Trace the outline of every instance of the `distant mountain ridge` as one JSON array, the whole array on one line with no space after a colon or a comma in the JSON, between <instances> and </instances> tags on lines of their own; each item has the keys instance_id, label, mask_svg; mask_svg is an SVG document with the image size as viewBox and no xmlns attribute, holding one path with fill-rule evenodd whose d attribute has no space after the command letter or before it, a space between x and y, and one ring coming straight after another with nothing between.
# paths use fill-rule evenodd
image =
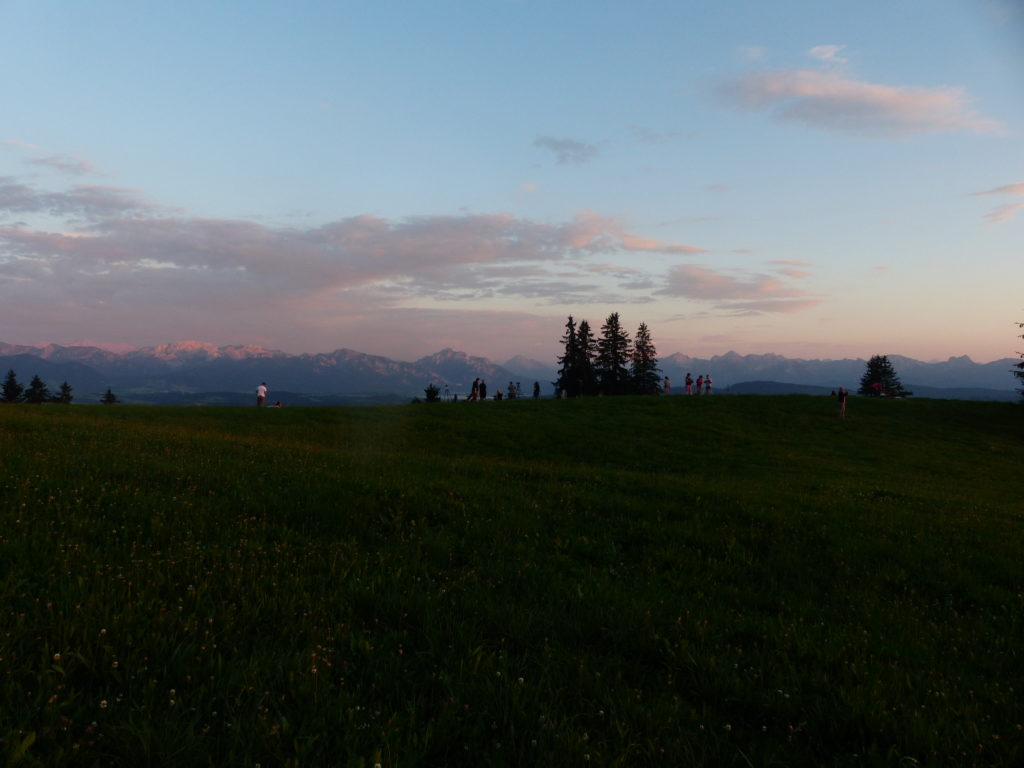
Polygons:
<instances>
[{"instance_id":1,"label":"distant mountain ridge","mask_svg":"<svg viewBox=\"0 0 1024 768\"><path fill-rule=\"evenodd\" d=\"M260 381L267 381L273 391L298 393L314 398L361 398L369 396L396 399L421 395L428 384L448 385L452 392L467 393L475 377L486 379L492 392L512 382L521 383L528 392L538 380L545 395L550 395L557 373L555 365L518 355L501 364L449 348L408 363L344 348L325 353L292 354L255 345L218 346L200 341L178 341L119 353L95 346L17 345L0 342L0 373L13 368L24 383L36 373L54 390L66 379L72 384L77 401L95 400L108 386L127 402L188 401L188 395L198 393L251 393ZM717 392L744 382L770 382L833 389L841 385L855 391L866 366L864 359L804 360L772 354L742 355L732 351L709 358L697 358L678 353L659 359L663 374L671 378L674 392L681 391L686 373L712 375ZM1013 357L979 365L964 355L933 364L896 355L888 356L908 390L958 392L979 399L993 399L992 390L1010 397L1017 384L1009 369L1019 361Z\"/></svg>"}]
</instances>

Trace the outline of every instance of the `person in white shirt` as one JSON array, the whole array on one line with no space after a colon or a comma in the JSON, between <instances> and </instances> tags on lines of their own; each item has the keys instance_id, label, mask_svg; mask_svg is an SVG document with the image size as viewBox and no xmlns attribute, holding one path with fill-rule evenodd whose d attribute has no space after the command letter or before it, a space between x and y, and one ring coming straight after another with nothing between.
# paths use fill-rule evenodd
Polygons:
<instances>
[{"instance_id":1,"label":"person in white shirt","mask_svg":"<svg viewBox=\"0 0 1024 768\"><path fill-rule=\"evenodd\" d=\"M257 406L261 408L264 404L268 390L267 386L265 382L261 382L256 391L257 397Z\"/></svg>"}]
</instances>

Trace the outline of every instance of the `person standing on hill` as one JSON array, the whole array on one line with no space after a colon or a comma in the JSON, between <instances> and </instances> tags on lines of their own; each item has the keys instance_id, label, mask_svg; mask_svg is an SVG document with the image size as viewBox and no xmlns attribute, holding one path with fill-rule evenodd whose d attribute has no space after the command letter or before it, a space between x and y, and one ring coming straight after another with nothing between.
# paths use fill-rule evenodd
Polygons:
<instances>
[{"instance_id":1,"label":"person standing on hill","mask_svg":"<svg viewBox=\"0 0 1024 768\"><path fill-rule=\"evenodd\" d=\"M533 387L533 399L539 399L541 390L540 387L539 382L535 381Z\"/></svg>"},{"instance_id":2,"label":"person standing on hill","mask_svg":"<svg viewBox=\"0 0 1024 768\"><path fill-rule=\"evenodd\" d=\"M687 372L685 379L685 394L689 395L692 394L693 388L693 380L691 374Z\"/></svg>"},{"instance_id":3,"label":"person standing on hill","mask_svg":"<svg viewBox=\"0 0 1024 768\"><path fill-rule=\"evenodd\" d=\"M479 399L482 401L486 400L487 394L487 386L485 380L481 379L479 386Z\"/></svg>"},{"instance_id":4,"label":"person standing on hill","mask_svg":"<svg viewBox=\"0 0 1024 768\"><path fill-rule=\"evenodd\" d=\"M844 387L839 387L837 397L839 405L839 418L845 419L846 415L846 404L848 392Z\"/></svg>"},{"instance_id":5,"label":"person standing on hill","mask_svg":"<svg viewBox=\"0 0 1024 768\"><path fill-rule=\"evenodd\" d=\"M671 389L670 378L666 375L664 379L663 392L666 396L667 395L671 394Z\"/></svg>"},{"instance_id":6,"label":"person standing on hill","mask_svg":"<svg viewBox=\"0 0 1024 768\"><path fill-rule=\"evenodd\" d=\"M699 375L696 381L695 394L700 395L702 392L704 381L703 375Z\"/></svg>"},{"instance_id":7,"label":"person standing on hill","mask_svg":"<svg viewBox=\"0 0 1024 768\"><path fill-rule=\"evenodd\" d=\"M266 382L261 382L256 391L257 399L257 406L263 408L268 391Z\"/></svg>"},{"instance_id":8,"label":"person standing on hill","mask_svg":"<svg viewBox=\"0 0 1024 768\"><path fill-rule=\"evenodd\" d=\"M712 379L710 375L706 375L704 381L705 386L704 393L708 395L712 394Z\"/></svg>"}]
</instances>

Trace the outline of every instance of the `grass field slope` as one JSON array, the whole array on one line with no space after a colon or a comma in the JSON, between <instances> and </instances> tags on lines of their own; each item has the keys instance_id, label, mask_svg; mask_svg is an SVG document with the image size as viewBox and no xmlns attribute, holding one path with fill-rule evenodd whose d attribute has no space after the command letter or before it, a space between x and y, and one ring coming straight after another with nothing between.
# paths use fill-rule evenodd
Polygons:
<instances>
[{"instance_id":1,"label":"grass field slope","mask_svg":"<svg viewBox=\"0 0 1024 768\"><path fill-rule=\"evenodd\" d=\"M1010 403L853 399L843 422L832 398L795 395L520 401L339 408L0 406L0 766L55 766L1008 766L1024 766L1024 480L1021 473L1023 407Z\"/></svg>"}]
</instances>

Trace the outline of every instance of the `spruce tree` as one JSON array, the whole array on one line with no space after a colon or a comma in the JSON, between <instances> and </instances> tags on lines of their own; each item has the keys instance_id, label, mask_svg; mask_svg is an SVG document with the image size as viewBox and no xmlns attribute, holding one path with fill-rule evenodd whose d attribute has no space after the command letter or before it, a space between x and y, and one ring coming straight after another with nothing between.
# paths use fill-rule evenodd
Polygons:
<instances>
[{"instance_id":1,"label":"spruce tree","mask_svg":"<svg viewBox=\"0 0 1024 768\"><path fill-rule=\"evenodd\" d=\"M69 404L73 401L72 388L69 383L65 380L61 385L58 393L52 397L52 401L56 403Z\"/></svg>"},{"instance_id":2,"label":"spruce tree","mask_svg":"<svg viewBox=\"0 0 1024 768\"><path fill-rule=\"evenodd\" d=\"M905 391L892 365L885 355L875 355L867 363L865 372L861 379L858 394L872 396L884 396L897 397L908 396L913 393Z\"/></svg>"},{"instance_id":3,"label":"spruce tree","mask_svg":"<svg viewBox=\"0 0 1024 768\"><path fill-rule=\"evenodd\" d=\"M576 324L571 314L566 321L565 332L561 340L564 352L557 360L559 367L557 380L553 383L559 392L565 392L566 397L577 397L580 393L575 370L579 356L578 342Z\"/></svg>"},{"instance_id":4,"label":"spruce tree","mask_svg":"<svg viewBox=\"0 0 1024 768\"><path fill-rule=\"evenodd\" d=\"M577 377L581 387L581 395L591 396L597 394L597 382L595 368L595 360L597 352L597 341L590 328L588 321L584 319L580 322L577 334L577 362L576 367Z\"/></svg>"},{"instance_id":5,"label":"spruce tree","mask_svg":"<svg viewBox=\"0 0 1024 768\"><path fill-rule=\"evenodd\" d=\"M119 403L116 397L109 387L106 392L102 397L100 402L105 405L109 405Z\"/></svg>"},{"instance_id":6,"label":"spruce tree","mask_svg":"<svg viewBox=\"0 0 1024 768\"><path fill-rule=\"evenodd\" d=\"M628 367L630 361L631 349L630 339L621 326L618 313L610 313L601 329L602 334L597 343L597 356L595 365L600 391L609 396L628 393L630 381Z\"/></svg>"},{"instance_id":7,"label":"spruce tree","mask_svg":"<svg viewBox=\"0 0 1024 768\"><path fill-rule=\"evenodd\" d=\"M17 380L16 372L12 369L7 373L0 391L0 402L9 403L16 403L21 401L24 393L24 388Z\"/></svg>"},{"instance_id":8,"label":"spruce tree","mask_svg":"<svg viewBox=\"0 0 1024 768\"><path fill-rule=\"evenodd\" d=\"M34 375L28 387L25 391L23 396L24 402L32 404L39 404L47 402L50 398L50 394L48 389L45 384L38 375Z\"/></svg>"},{"instance_id":9,"label":"spruce tree","mask_svg":"<svg viewBox=\"0 0 1024 768\"><path fill-rule=\"evenodd\" d=\"M657 394L660 390L661 379L656 350L648 329L645 323L641 323L634 338L631 359L630 377L633 391L638 394Z\"/></svg>"}]
</instances>

